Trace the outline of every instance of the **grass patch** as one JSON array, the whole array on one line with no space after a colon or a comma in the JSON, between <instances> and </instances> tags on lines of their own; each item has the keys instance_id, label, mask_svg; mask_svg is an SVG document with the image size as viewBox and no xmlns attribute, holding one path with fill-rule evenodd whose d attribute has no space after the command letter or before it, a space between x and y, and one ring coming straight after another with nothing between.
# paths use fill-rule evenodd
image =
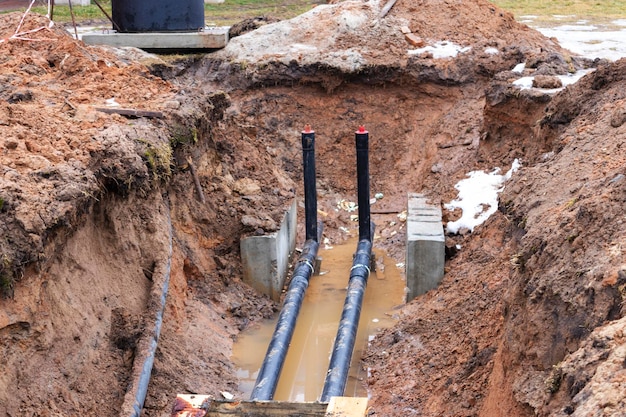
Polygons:
<instances>
[{"instance_id":1,"label":"grass patch","mask_svg":"<svg viewBox=\"0 0 626 417\"><path fill-rule=\"evenodd\" d=\"M282 20L289 19L299 15L309 10L319 4L326 4L322 1L302 0L225 0L225 2L220 4L205 4L205 19L208 24L219 26L226 26L231 25L245 19L261 16L270 16Z\"/></svg>"},{"instance_id":2,"label":"grass patch","mask_svg":"<svg viewBox=\"0 0 626 417\"><path fill-rule=\"evenodd\" d=\"M588 19L601 23L624 18L626 9L626 0L554 0L550 1L540 0L491 0L494 4L513 13L518 18L529 15L537 16L534 22L555 22L555 16L559 16L557 24L571 23L582 19ZM205 20L208 25L228 26L246 19L261 16L270 16L282 20L292 18L320 4L325 4L325 0L226 0L222 4L205 4ZM88 6L74 6L73 9L77 23L95 20L107 20L97 5L93 4ZM68 5L56 5L54 11L54 20L60 23L66 23L71 22L71 15ZM111 0L100 0L100 5L111 15ZM35 12L46 15L48 7L42 6L32 8Z\"/></svg>"},{"instance_id":3,"label":"grass patch","mask_svg":"<svg viewBox=\"0 0 626 417\"><path fill-rule=\"evenodd\" d=\"M171 167L172 155L172 149L169 143L163 144L159 146L153 144L149 141L145 139L140 138L136 140L145 146L145 150L143 154L143 158L146 162L153 175L153 179L156 181L168 181L172 173Z\"/></svg>"},{"instance_id":4,"label":"grass patch","mask_svg":"<svg viewBox=\"0 0 626 417\"><path fill-rule=\"evenodd\" d=\"M538 0L492 0L493 3L502 8L513 13L518 20L522 16L536 16L535 22L553 22L557 24L563 24L588 19L598 22L615 20L624 18L626 9L626 0L554 0L550 1Z\"/></svg>"},{"instance_id":5,"label":"grass patch","mask_svg":"<svg viewBox=\"0 0 626 417\"><path fill-rule=\"evenodd\" d=\"M205 4L205 23L210 26L229 26L246 19L261 16L271 16L282 20L291 18L309 10L316 5L326 3L320 0L227 0L222 4ZM107 20L102 11L94 4L88 6L74 6L73 11L77 23L96 20ZM59 23L72 23L69 6L63 5L56 5L53 14L54 20ZM100 3L110 16L111 14L111 0L101 0ZM38 6L31 9L37 13L43 15L47 14L47 7Z\"/></svg>"},{"instance_id":6,"label":"grass patch","mask_svg":"<svg viewBox=\"0 0 626 417\"><path fill-rule=\"evenodd\" d=\"M12 297L14 282L11 261L5 253L0 256L0 294L3 298Z\"/></svg>"}]
</instances>

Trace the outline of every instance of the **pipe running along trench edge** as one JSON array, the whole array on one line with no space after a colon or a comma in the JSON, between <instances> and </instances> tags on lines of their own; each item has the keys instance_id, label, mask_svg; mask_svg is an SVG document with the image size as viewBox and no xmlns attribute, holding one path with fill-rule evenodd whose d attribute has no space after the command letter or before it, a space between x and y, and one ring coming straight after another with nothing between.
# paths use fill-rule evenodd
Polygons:
<instances>
[{"instance_id":1,"label":"pipe running along trench edge","mask_svg":"<svg viewBox=\"0 0 626 417\"><path fill-rule=\"evenodd\" d=\"M161 329L169 285L173 252L173 229L169 204L165 202L168 231L168 238L167 259L155 268L154 277L162 277L161 280L154 279L150 294L148 306L156 306L153 316L146 319L147 323L154 322L152 330L139 340L136 348L137 356L134 361L132 372L132 384L125 396L120 411L120 417L140 417L146 397Z\"/></svg>"}]
</instances>

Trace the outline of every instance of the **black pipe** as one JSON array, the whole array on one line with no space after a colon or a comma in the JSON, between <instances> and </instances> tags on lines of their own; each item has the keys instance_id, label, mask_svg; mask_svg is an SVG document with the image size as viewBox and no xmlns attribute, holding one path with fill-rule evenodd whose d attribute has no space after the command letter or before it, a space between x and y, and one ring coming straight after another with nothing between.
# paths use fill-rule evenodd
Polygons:
<instances>
[{"instance_id":1,"label":"black pipe","mask_svg":"<svg viewBox=\"0 0 626 417\"><path fill-rule=\"evenodd\" d=\"M315 156L314 150L315 142L315 132L311 130L310 125L306 125L304 131L302 131L303 162L304 180L305 213L306 231L306 240L318 240L317 225L317 211L316 188L316 179Z\"/></svg>"},{"instance_id":2,"label":"black pipe","mask_svg":"<svg viewBox=\"0 0 626 417\"><path fill-rule=\"evenodd\" d=\"M320 236L316 236L316 240L310 239L306 241L292 277L274 332L251 394L251 401L267 401L273 399L280 375L294 331L296 322L304 296L305 292L308 287L310 277L314 272ZM321 236L323 228L321 222L317 228Z\"/></svg>"},{"instance_id":3,"label":"black pipe","mask_svg":"<svg viewBox=\"0 0 626 417\"><path fill-rule=\"evenodd\" d=\"M351 270L347 293L337 334L333 348L332 354L321 397L321 402L329 402L332 396L342 396L345 390L357 333L362 303L370 271L372 240L374 233L374 225L370 220L369 187L369 167L368 148L369 134L362 125L355 134L357 157L357 177L359 220L359 241Z\"/></svg>"},{"instance_id":4,"label":"black pipe","mask_svg":"<svg viewBox=\"0 0 626 417\"><path fill-rule=\"evenodd\" d=\"M274 332L251 394L251 400L272 400L274 395L290 343L294 332L295 326L309 281L315 270L316 259L323 228L322 224L317 224L316 177L314 148L315 142L315 133L311 130L310 125L306 125L302 135L304 182L306 230L306 240L301 254L293 273Z\"/></svg>"},{"instance_id":5,"label":"black pipe","mask_svg":"<svg viewBox=\"0 0 626 417\"><path fill-rule=\"evenodd\" d=\"M329 365L320 401L329 402L331 397L343 395L346 385L356 338L364 294L370 272L372 242L364 239L359 241L350 274L350 278L344 306Z\"/></svg>"},{"instance_id":6,"label":"black pipe","mask_svg":"<svg viewBox=\"0 0 626 417\"><path fill-rule=\"evenodd\" d=\"M357 157L357 176L358 198L359 234L359 240L365 239L371 241L372 239L370 224L370 205L369 201L370 197L369 182L368 143L369 139L369 133L365 130L364 126L360 126L359 129L355 134L356 149Z\"/></svg>"}]
</instances>

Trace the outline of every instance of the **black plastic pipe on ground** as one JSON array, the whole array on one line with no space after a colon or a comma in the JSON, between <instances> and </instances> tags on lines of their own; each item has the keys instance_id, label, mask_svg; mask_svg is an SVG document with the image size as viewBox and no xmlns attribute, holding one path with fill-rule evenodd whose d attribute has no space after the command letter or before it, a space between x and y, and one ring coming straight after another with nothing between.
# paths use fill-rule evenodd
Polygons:
<instances>
[{"instance_id":1,"label":"black plastic pipe on ground","mask_svg":"<svg viewBox=\"0 0 626 417\"><path fill-rule=\"evenodd\" d=\"M316 179L315 156L314 148L315 142L315 132L311 129L310 125L306 125L302 135L304 188L305 210L306 236L306 240L314 240L318 241L317 224L317 210L316 187Z\"/></svg>"},{"instance_id":2,"label":"black plastic pipe on ground","mask_svg":"<svg viewBox=\"0 0 626 417\"><path fill-rule=\"evenodd\" d=\"M369 135L362 125L355 134L357 155L357 174L359 225L359 241L351 270L347 293L337 334L335 340L329 366L320 400L324 402L329 402L332 396L343 396L348 376L358 328L362 303L370 271L372 240L374 233L374 225L370 222L368 145Z\"/></svg>"},{"instance_id":3,"label":"black plastic pipe on ground","mask_svg":"<svg viewBox=\"0 0 626 417\"><path fill-rule=\"evenodd\" d=\"M322 224L317 223L316 177L314 149L315 134L307 124L302 134L306 229L306 240L301 254L294 270L274 332L251 394L251 400L262 401L268 401L273 399L282 369L294 331L297 319L310 278L315 273L315 265L323 228Z\"/></svg>"}]
</instances>

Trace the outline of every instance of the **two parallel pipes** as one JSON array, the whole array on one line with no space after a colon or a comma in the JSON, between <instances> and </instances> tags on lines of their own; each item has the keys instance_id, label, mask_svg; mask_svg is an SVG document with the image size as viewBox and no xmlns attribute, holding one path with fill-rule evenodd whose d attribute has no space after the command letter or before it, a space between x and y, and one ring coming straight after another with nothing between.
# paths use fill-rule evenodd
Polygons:
<instances>
[{"instance_id":1,"label":"two parallel pipes","mask_svg":"<svg viewBox=\"0 0 626 417\"><path fill-rule=\"evenodd\" d=\"M310 278L315 273L315 264L323 227L317 220L315 152L315 133L308 124L302 133L306 234L306 240L292 276L274 332L251 394L251 401L269 401L273 399L281 372L294 331L297 319ZM342 396L345 390L356 337L365 290L370 273L371 256L374 225L371 221L369 198L369 171L368 150L369 134L362 125L355 134L357 162L358 211L359 223L359 240L351 269L346 297L320 401L325 403L330 401L331 397Z\"/></svg>"}]
</instances>

